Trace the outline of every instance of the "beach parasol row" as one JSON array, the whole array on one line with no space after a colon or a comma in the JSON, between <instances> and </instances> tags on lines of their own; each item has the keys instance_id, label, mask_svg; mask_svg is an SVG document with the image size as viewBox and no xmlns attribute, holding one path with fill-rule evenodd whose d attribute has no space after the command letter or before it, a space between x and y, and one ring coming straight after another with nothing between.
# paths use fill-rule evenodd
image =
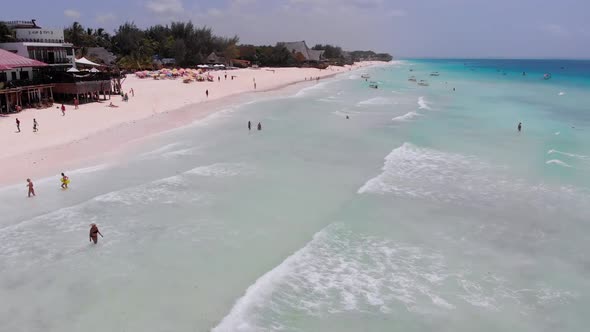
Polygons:
<instances>
[{"instance_id":1,"label":"beach parasol row","mask_svg":"<svg viewBox=\"0 0 590 332\"><path fill-rule=\"evenodd\" d=\"M185 83L188 83L192 81L212 81L214 78L201 69L186 69L182 68L178 69L169 69L165 68L160 70L152 71L139 71L135 73L136 77L141 78L164 79L171 79L182 78Z\"/></svg>"}]
</instances>

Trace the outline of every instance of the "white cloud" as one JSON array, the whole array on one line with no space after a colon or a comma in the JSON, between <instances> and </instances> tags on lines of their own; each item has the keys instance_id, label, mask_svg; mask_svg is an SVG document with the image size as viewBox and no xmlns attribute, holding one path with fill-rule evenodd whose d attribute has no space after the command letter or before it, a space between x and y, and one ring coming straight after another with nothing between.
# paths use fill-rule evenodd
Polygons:
<instances>
[{"instance_id":1,"label":"white cloud","mask_svg":"<svg viewBox=\"0 0 590 332\"><path fill-rule=\"evenodd\" d=\"M74 19L76 19L80 18L81 15L80 12L77 11L72 9L68 9L64 11L64 15L67 17Z\"/></svg>"},{"instance_id":2,"label":"white cloud","mask_svg":"<svg viewBox=\"0 0 590 332\"><path fill-rule=\"evenodd\" d=\"M219 9L215 8L210 8L207 12L208 15L210 16L217 17L221 16L223 12Z\"/></svg>"},{"instance_id":3,"label":"white cloud","mask_svg":"<svg viewBox=\"0 0 590 332\"><path fill-rule=\"evenodd\" d=\"M553 36L558 37L565 37L569 35L569 31L564 27L560 25L556 24L547 24L540 27L540 30Z\"/></svg>"},{"instance_id":4,"label":"white cloud","mask_svg":"<svg viewBox=\"0 0 590 332\"><path fill-rule=\"evenodd\" d=\"M113 21L118 17L112 13L108 13L104 14L98 14L95 18L95 20L99 23L106 23L112 21Z\"/></svg>"},{"instance_id":5,"label":"white cloud","mask_svg":"<svg viewBox=\"0 0 590 332\"><path fill-rule=\"evenodd\" d=\"M148 1L146 4L147 9L157 14L169 14L180 13L184 11L183 5L180 0L155 0L151 1Z\"/></svg>"},{"instance_id":6,"label":"white cloud","mask_svg":"<svg viewBox=\"0 0 590 332\"><path fill-rule=\"evenodd\" d=\"M389 17L400 17L407 16L407 12L403 10L392 10L385 14Z\"/></svg>"}]
</instances>

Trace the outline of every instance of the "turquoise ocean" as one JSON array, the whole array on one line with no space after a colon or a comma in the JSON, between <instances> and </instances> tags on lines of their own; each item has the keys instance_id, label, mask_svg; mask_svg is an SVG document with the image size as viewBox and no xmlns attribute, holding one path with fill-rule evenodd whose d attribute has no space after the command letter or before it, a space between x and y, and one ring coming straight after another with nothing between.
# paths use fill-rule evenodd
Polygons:
<instances>
[{"instance_id":1,"label":"turquoise ocean","mask_svg":"<svg viewBox=\"0 0 590 332\"><path fill-rule=\"evenodd\" d=\"M307 82L276 92L240 96L209 118L150 138L117 161L69 171L71 189L61 192L58 177L36 180L37 198L25 199L25 184L0 189L0 330L13 332L56 331L405 331L588 331L590 290L590 61L543 60L407 60L347 73L315 83ZM97 223L104 236L96 247L87 243L88 224ZM262 122L263 131L248 131L245 124ZM429 82L425 87L407 79L411 77Z\"/></svg>"}]
</instances>

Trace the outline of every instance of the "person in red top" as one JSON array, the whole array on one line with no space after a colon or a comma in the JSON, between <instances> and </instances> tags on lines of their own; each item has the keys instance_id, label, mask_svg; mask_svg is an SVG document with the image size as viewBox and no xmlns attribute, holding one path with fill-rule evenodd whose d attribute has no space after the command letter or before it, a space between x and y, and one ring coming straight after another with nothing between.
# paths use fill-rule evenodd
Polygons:
<instances>
[{"instance_id":1,"label":"person in red top","mask_svg":"<svg viewBox=\"0 0 590 332\"><path fill-rule=\"evenodd\" d=\"M34 185L32 181L28 177L27 181L28 193L28 197L35 196Z\"/></svg>"},{"instance_id":2,"label":"person in red top","mask_svg":"<svg viewBox=\"0 0 590 332\"><path fill-rule=\"evenodd\" d=\"M17 132L19 133L21 132L20 127L20 121L17 117L16 120Z\"/></svg>"},{"instance_id":3,"label":"person in red top","mask_svg":"<svg viewBox=\"0 0 590 332\"><path fill-rule=\"evenodd\" d=\"M62 116L65 116L65 111L66 109L64 104L62 104L61 107Z\"/></svg>"},{"instance_id":4,"label":"person in red top","mask_svg":"<svg viewBox=\"0 0 590 332\"><path fill-rule=\"evenodd\" d=\"M74 98L74 103L75 109L79 109L79 100L76 98Z\"/></svg>"}]
</instances>

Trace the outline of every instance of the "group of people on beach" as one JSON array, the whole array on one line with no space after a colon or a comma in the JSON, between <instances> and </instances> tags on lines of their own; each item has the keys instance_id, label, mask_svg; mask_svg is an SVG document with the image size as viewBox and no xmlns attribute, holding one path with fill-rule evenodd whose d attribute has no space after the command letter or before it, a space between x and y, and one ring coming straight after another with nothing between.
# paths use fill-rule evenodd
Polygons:
<instances>
[{"instance_id":1,"label":"group of people on beach","mask_svg":"<svg viewBox=\"0 0 590 332\"><path fill-rule=\"evenodd\" d=\"M98 239L98 235L103 236L95 223L90 224L89 241L97 245ZM30 198L31 196L35 197L36 195L33 181L29 178L26 179L27 183L26 186L28 189L28 197ZM68 184L69 186L70 181L69 177L62 172L60 180L62 189L68 189Z\"/></svg>"},{"instance_id":2,"label":"group of people on beach","mask_svg":"<svg viewBox=\"0 0 590 332\"><path fill-rule=\"evenodd\" d=\"M38 123L36 119L34 117L33 122L33 132L37 132L38 130ZM19 119L17 117L16 120L17 133L19 133L21 132L20 125L21 123Z\"/></svg>"}]
</instances>

